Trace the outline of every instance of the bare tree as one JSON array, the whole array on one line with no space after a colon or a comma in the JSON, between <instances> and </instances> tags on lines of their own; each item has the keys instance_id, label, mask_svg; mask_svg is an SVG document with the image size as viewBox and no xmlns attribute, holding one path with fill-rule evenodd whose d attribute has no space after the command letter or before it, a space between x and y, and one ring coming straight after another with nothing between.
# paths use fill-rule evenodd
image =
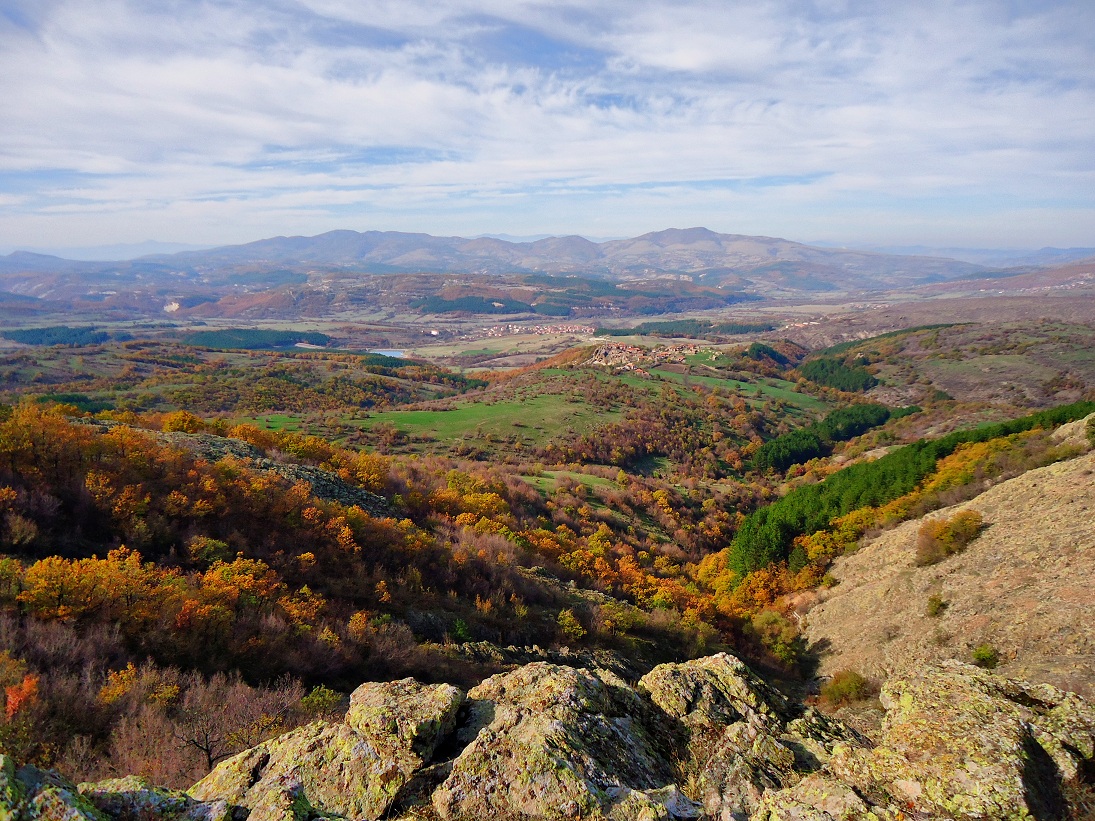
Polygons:
<instances>
[{"instance_id":1,"label":"bare tree","mask_svg":"<svg viewBox=\"0 0 1095 821\"><path fill-rule=\"evenodd\" d=\"M197 751L203 757L208 770L212 769L218 761L282 732L290 726L294 711L304 694L301 684L297 680L283 679L272 688L254 688L247 684L236 674L229 676L218 672L207 680L198 673L191 673L184 677L183 693L179 703L172 711L173 736L180 743Z\"/></svg>"}]
</instances>

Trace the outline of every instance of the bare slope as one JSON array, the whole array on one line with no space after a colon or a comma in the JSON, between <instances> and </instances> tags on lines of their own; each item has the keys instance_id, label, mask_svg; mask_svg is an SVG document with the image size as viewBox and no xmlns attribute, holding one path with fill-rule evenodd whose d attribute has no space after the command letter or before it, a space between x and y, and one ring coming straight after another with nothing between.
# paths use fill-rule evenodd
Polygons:
<instances>
[{"instance_id":1,"label":"bare slope","mask_svg":"<svg viewBox=\"0 0 1095 821\"><path fill-rule=\"evenodd\" d=\"M972 648L988 642L1000 652L1002 673L1060 685L1091 694L1095 689L1095 452L1042 468L997 485L964 504L930 514L934 518L966 509L980 511L989 527L965 552L921 569L913 565L917 532L923 520L910 521L876 538L858 552L838 560L832 573L839 581L806 616L809 641L829 650L822 655L822 675L847 667L879 680L908 671L927 662L954 658L969 662ZM939 595L948 606L933 618L925 613L931 595Z\"/></svg>"}]
</instances>

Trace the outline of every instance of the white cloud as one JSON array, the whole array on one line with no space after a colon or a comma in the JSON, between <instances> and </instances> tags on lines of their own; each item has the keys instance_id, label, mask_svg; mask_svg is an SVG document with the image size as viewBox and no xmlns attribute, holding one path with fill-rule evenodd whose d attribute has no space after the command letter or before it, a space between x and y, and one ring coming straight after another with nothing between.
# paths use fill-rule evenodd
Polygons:
<instances>
[{"instance_id":1,"label":"white cloud","mask_svg":"<svg viewBox=\"0 0 1095 821\"><path fill-rule=\"evenodd\" d=\"M23 25L0 23L0 246L161 240L222 242L340 227L395 227L429 231L630 233L680 222L793 237L933 242L963 226L971 243L1011 242L1020 213L1035 244L1095 244L1091 156L1095 147L1095 79L1091 75L1095 8L1083 1L1038 4L1029 15L1011 16L996 2L908 4L782 2L598 2L584 4L458 0L447 3L322 0L166 2L46 0L21 8Z\"/></svg>"}]
</instances>

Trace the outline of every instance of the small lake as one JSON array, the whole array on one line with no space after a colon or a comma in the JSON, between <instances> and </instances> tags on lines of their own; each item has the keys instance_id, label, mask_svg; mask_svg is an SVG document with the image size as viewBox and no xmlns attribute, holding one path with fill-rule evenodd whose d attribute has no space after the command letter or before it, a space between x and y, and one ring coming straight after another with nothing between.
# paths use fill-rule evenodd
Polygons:
<instances>
[{"instance_id":1,"label":"small lake","mask_svg":"<svg viewBox=\"0 0 1095 821\"><path fill-rule=\"evenodd\" d=\"M396 358L403 358L406 352L402 350L386 349L375 349L369 351L369 353L381 355Z\"/></svg>"}]
</instances>

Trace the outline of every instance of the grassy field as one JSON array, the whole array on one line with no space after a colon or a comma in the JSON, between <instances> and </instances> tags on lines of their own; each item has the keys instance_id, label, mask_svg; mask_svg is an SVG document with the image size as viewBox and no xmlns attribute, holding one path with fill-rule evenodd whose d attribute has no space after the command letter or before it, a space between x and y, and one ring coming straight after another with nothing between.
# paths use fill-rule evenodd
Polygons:
<instances>
[{"instance_id":1,"label":"grassy field","mask_svg":"<svg viewBox=\"0 0 1095 821\"><path fill-rule=\"evenodd\" d=\"M685 386L692 385L702 385L709 388L716 387L731 390L738 390L747 395L755 394L759 390L765 399L781 400L790 405L811 412L827 410L828 405L816 397L794 391L794 384L785 380L759 377L754 381L744 381L691 374L687 375L660 368L653 368L650 373ZM628 374L622 374L612 377L634 387L650 388L652 384L650 379Z\"/></svg>"},{"instance_id":2,"label":"grassy field","mask_svg":"<svg viewBox=\"0 0 1095 821\"><path fill-rule=\"evenodd\" d=\"M483 401L458 405L450 410L396 410L370 414L368 418L351 420L350 424L370 429L385 422L411 437L442 442L450 442L466 438L489 439L516 439L537 444L568 432L586 432L602 424L619 420L622 415L619 411L606 411L582 402L575 402L557 394L545 394L518 401Z\"/></svg>"},{"instance_id":3,"label":"grassy field","mask_svg":"<svg viewBox=\"0 0 1095 821\"><path fill-rule=\"evenodd\" d=\"M565 477L582 484L591 489L614 489L618 487L617 483L611 480L579 472L563 470L553 471L546 470L535 476L524 475L519 477L544 493L551 493L555 491L560 479Z\"/></svg>"},{"instance_id":4,"label":"grassy field","mask_svg":"<svg viewBox=\"0 0 1095 821\"><path fill-rule=\"evenodd\" d=\"M282 430L295 432L301 430L302 418L296 415L278 414L270 414L254 418L242 419L238 421L253 424L258 427L270 430Z\"/></svg>"}]
</instances>

